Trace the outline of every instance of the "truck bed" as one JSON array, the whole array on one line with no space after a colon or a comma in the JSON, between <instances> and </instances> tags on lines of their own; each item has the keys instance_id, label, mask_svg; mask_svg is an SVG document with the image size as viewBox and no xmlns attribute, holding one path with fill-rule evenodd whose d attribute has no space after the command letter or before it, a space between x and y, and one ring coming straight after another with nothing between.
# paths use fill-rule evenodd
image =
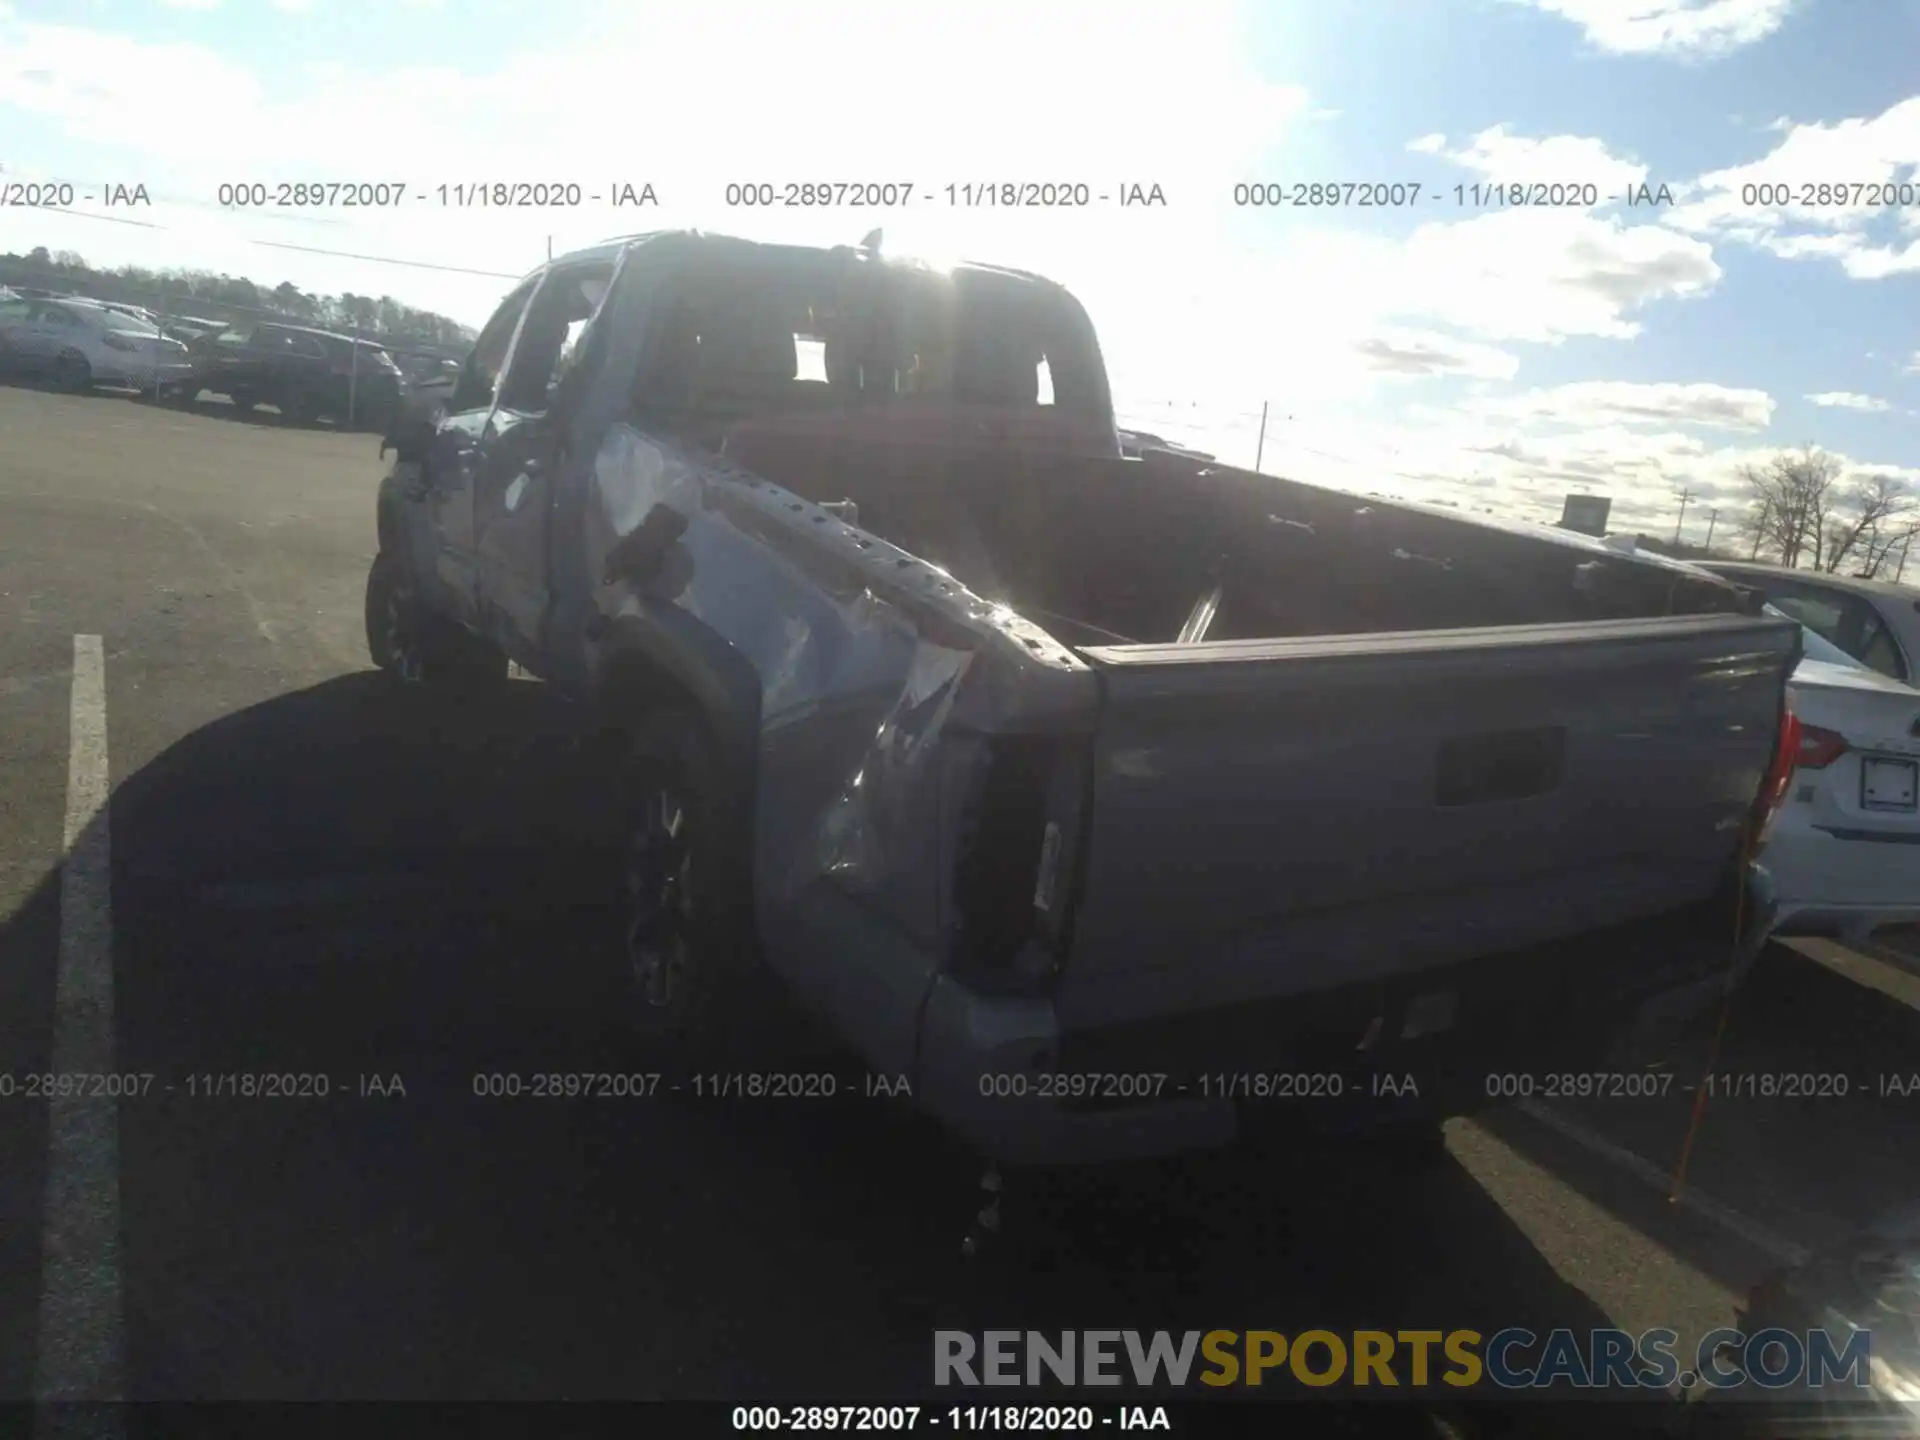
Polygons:
<instances>
[{"instance_id":1,"label":"truck bed","mask_svg":"<svg viewBox=\"0 0 1920 1440\"><path fill-rule=\"evenodd\" d=\"M1060 953L1053 998L1061 1025L1084 1031L1339 989L1531 950L1685 909L1725 890L1753 799L1770 760L1799 633L1713 578L1615 552L1579 536L1543 535L1234 470L1197 457L1150 451L1140 460L870 440L786 419L729 438L729 457L815 501L853 501L860 523L1046 628L1094 672L1097 698L1072 739L1052 738L992 804L975 852L993 852L962 928L993 937L1010 969L1030 933L1036 873L1053 863L1071 915L1048 931ZM1084 803L1067 816L1039 797L1072 791L1072 772L1085 774Z\"/></svg>"},{"instance_id":2,"label":"truck bed","mask_svg":"<svg viewBox=\"0 0 1920 1440\"><path fill-rule=\"evenodd\" d=\"M1750 609L1741 592L1712 578L1615 552L1580 537L1498 526L1406 504L1367 498L1220 465L1210 459L1152 450L1138 458L1051 452L1042 444L973 444L937 429L867 435L838 417L785 417L737 429L726 441L728 457L812 500L854 502L864 528L941 565L979 595L1008 604L1071 644L1234 640L1626 619ZM1204 634L1192 629L1204 607Z\"/></svg>"}]
</instances>

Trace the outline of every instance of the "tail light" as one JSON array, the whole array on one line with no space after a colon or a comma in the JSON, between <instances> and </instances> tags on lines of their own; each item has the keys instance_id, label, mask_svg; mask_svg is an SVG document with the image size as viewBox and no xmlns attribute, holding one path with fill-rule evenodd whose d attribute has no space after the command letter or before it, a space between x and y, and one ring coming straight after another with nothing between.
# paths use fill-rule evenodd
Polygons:
<instances>
[{"instance_id":1,"label":"tail light","mask_svg":"<svg viewBox=\"0 0 1920 1440\"><path fill-rule=\"evenodd\" d=\"M1800 725L1796 761L1797 769L1823 769L1848 752L1849 744L1845 737L1836 732L1808 725Z\"/></svg>"},{"instance_id":2,"label":"tail light","mask_svg":"<svg viewBox=\"0 0 1920 1440\"><path fill-rule=\"evenodd\" d=\"M1768 838L1788 792L1801 749L1803 727L1790 708L1783 708L1774 754L1755 802L1754 814L1756 847Z\"/></svg>"},{"instance_id":3,"label":"tail light","mask_svg":"<svg viewBox=\"0 0 1920 1440\"><path fill-rule=\"evenodd\" d=\"M1078 874L1082 810L1090 777L1090 758L1084 745L1069 739L1002 736L989 741L973 781L971 803L966 804L952 887L955 923L953 970L962 981L986 993L1034 994L1046 991L1056 976L1068 947Z\"/></svg>"}]
</instances>

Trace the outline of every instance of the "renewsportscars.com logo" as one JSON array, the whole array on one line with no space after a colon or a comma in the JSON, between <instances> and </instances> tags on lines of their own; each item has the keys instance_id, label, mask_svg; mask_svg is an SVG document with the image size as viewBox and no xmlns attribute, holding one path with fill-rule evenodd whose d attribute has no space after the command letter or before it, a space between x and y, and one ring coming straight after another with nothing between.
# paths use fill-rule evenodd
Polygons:
<instances>
[{"instance_id":1,"label":"renewsportscars.com logo","mask_svg":"<svg viewBox=\"0 0 1920 1440\"><path fill-rule=\"evenodd\" d=\"M1837 1338L1825 1330L1715 1330L1701 1338L1688 1363L1682 1360L1675 1330L1553 1330L1542 1336L1521 1327L1486 1335L1474 1330L1330 1331L1138 1331L1134 1330L934 1332L934 1382L941 1387L1257 1387L1267 1383L1311 1387L1578 1389L1764 1388L1870 1385L1870 1332L1854 1329Z\"/></svg>"}]
</instances>

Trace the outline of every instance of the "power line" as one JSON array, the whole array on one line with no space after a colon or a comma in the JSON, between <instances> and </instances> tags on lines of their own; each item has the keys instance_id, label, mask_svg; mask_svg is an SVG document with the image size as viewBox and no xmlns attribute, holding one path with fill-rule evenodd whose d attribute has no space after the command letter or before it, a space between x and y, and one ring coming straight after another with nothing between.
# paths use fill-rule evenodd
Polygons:
<instances>
[{"instance_id":1,"label":"power line","mask_svg":"<svg viewBox=\"0 0 1920 1440\"><path fill-rule=\"evenodd\" d=\"M252 240L246 243L258 246L374 263L509 280L521 280L526 272L514 273L498 272L426 262L368 255L266 240Z\"/></svg>"},{"instance_id":2,"label":"power line","mask_svg":"<svg viewBox=\"0 0 1920 1440\"><path fill-rule=\"evenodd\" d=\"M165 231L168 227L147 221L50 206L40 207L44 212L60 214L80 218Z\"/></svg>"}]
</instances>

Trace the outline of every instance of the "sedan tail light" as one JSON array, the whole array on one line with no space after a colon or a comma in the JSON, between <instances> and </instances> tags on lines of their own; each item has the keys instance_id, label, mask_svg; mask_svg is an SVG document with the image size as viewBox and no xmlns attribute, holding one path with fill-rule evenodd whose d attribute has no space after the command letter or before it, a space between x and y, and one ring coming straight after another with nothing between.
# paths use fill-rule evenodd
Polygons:
<instances>
[{"instance_id":1,"label":"sedan tail light","mask_svg":"<svg viewBox=\"0 0 1920 1440\"><path fill-rule=\"evenodd\" d=\"M1754 814L1756 846L1766 841L1785 801L1801 751L1804 728L1791 709L1783 707L1774 754L1755 801Z\"/></svg>"},{"instance_id":2,"label":"sedan tail light","mask_svg":"<svg viewBox=\"0 0 1920 1440\"><path fill-rule=\"evenodd\" d=\"M1847 752L1849 744L1845 737L1834 731L1807 725L1800 725L1795 764L1798 769L1821 769L1827 767Z\"/></svg>"}]
</instances>

